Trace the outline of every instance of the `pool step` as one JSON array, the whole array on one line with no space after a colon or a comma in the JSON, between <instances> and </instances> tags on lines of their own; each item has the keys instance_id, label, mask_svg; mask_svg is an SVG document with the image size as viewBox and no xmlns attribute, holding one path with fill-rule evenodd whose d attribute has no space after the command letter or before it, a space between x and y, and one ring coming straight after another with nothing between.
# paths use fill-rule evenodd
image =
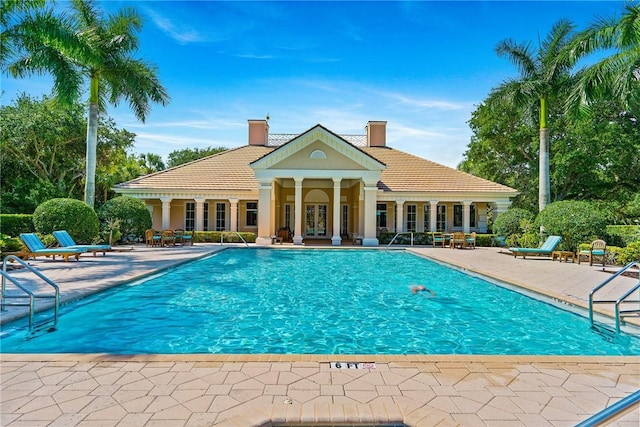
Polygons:
<instances>
[{"instance_id":1,"label":"pool step","mask_svg":"<svg viewBox=\"0 0 640 427\"><path fill-rule=\"evenodd\" d=\"M39 271L23 260L14 255L7 255L3 261L2 271L0 269L0 310L6 310L7 307L28 307L29 311L29 334L27 338L31 337L35 332L44 329L45 325L54 324L49 330L54 330L57 323L60 297L59 289L58 285L44 275ZM38 292L26 283L23 283L11 274L9 273L8 262L17 262L23 268L41 279L45 285L48 285L52 293L46 293ZM53 305L53 313L51 317L40 322L35 322L35 317L37 309L36 302L44 302Z\"/></svg>"}]
</instances>

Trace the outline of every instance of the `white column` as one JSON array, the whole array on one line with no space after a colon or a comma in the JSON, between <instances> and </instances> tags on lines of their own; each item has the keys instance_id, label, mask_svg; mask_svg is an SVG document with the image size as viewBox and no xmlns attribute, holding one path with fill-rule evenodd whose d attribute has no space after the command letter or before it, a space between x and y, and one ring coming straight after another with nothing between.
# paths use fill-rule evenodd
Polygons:
<instances>
[{"instance_id":1,"label":"white column","mask_svg":"<svg viewBox=\"0 0 640 427\"><path fill-rule=\"evenodd\" d=\"M231 198L233 199L228 199L230 203L230 231L238 232L238 204L239 200L236 198Z\"/></svg>"},{"instance_id":2,"label":"white column","mask_svg":"<svg viewBox=\"0 0 640 427\"><path fill-rule=\"evenodd\" d=\"M302 223L302 198L303 178L294 177L295 185L295 199L294 210L295 226L293 241L294 245L300 245L303 243L302 230L303 226Z\"/></svg>"},{"instance_id":3,"label":"white column","mask_svg":"<svg viewBox=\"0 0 640 427\"><path fill-rule=\"evenodd\" d=\"M429 201L430 205L430 231L436 231L437 227L437 212L438 200L431 200Z\"/></svg>"},{"instance_id":4,"label":"white column","mask_svg":"<svg viewBox=\"0 0 640 427\"><path fill-rule=\"evenodd\" d=\"M358 223L357 236L364 236L365 212L364 201L365 197L364 188L364 184L361 184L358 197L357 204L358 219Z\"/></svg>"},{"instance_id":5,"label":"white column","mask_svg":"<svg viewBox=\"0 0 640 427\"><path fill-rule=\"evenodd\" d=\"M259 194L258 203L258 235L256 239L256 245L270 245L272 242L271 235L272 237L271 222L271 189L272 191L271 181L266 182L259 182L258 190Z\"/></svg>"},{"instance_id":6,"label":"white column","mask_svg":"<svg viewBox=\"0 0 640 427\"><path fill-rule=\"evenodd\" d=\"M200 231L204 231L204 206L205 198L194 198L195 204L195 230Z\"/></svg>"},{"instance_id":7,"label":"white column","mask_svg":"<svg viewBox=\"0 0 640 427\"><path fill-rule=\"evenodd\" d=\"M170 229L170 204L173 198L163 197L160 199L162 203L162 228L163 230L168 229Z\"/></svg>"},{"instance_id":8,"label":"white column","mask_svg":"<svg viewBox=\"0 0 640 427\"><path fill-rule=\"evenodd\" d=\"M396 200L396 233L399 233L404 231L403 223L404 215L404 205L405 201L403 200Z\"/></svg>"},{"instance_id":9,"label":"white column","mask_svg":"<svg viewBox=\"0 0 640 427\"><path fill-rule=\"evenodd\" d=\"M333 234L331 240L333 246L341 246L340 225L340 198L341 182L341 178L333 178L334 191L333 192Z\"/></svg>"},{"instance_id":10,"label":"white column","mask_svg":"<svg viewBox=\"0 0 640 427\"><path fill-rule=\"evenodd\" d=\"M494 211L494 221L498 216L498 215L507 210L511 205L511 201L507 199L505 200L496 200L494 203L495 208Z\"/></svg>"},{"instance_id":11,"label":"white column","mask_svg":"<svg viewBox=\"0 0 640 427\"><path fill-rule=\"evenodd\" d=\"M362 242L363 246L378 246L379 242L376 235L376 216L377 190L377 182L364 183L364 237Z\"/></svg>"},{"instance_id":12,"label":"white column","mask_svg":"<svg viewBox=\"0 0 640 427\"><path fill-rule=\"evenodd\" d=\"M463 230L466 234L470 232L470 206L472 202L471 200L463 200Z\"/></svg>"}]
</instances>

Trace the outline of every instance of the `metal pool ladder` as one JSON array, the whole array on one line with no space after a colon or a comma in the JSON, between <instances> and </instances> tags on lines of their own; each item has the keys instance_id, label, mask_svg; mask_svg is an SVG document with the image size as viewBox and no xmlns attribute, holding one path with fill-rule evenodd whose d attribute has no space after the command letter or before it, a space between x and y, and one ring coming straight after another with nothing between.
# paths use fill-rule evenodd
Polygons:
<instances>
[{"instance_id":1,"label":"metal pool ladder","mask_svg":"<svg viewBox=\"0 0 640 427\"><path fill-rule=\"evenodd\" d=\"M640 277L637 283L620 296L614 299L607 299L595 300L595 293L601 290L619 276L633 267L640 268L640 261L635 261L628 264L619 271L591 290L589 297L589 317L592 328L594 325L594 318L593 309L595 304L614 304L614 308L615 330L616 334L620 334L620 325L624 318L629 317L636 317L640 318ZM627 307L632 304L629 308L622 309L623 304ZM630 299L633 294L635 294L635 299Z\"/></svg>"},{"instance_id":2,"label":"metal pool ladder","mask_svg":"<svg viewBox=\"0 0 640 427\"><path fill-rule=\"evenodd\" d=\"M29 331L30 335L42 330L49 326L47 330L54 330L57 324L59 305L59 286L26 262L14 255L9 255L4 259L2 271L0 269L1 281L0 310L4 311L8 306L20 306L29 307ZM21 283L14 277L7 272L7 266L9 261L16 261L29 271L33 273L41 279L54 290L54 294L46 293L37 293L25 285ZM53 300L53 317L45 319L37 323L35 322L36 300ZM14 285L18 293L7 293L7 280Z\"/></svg>"}]
</instances>

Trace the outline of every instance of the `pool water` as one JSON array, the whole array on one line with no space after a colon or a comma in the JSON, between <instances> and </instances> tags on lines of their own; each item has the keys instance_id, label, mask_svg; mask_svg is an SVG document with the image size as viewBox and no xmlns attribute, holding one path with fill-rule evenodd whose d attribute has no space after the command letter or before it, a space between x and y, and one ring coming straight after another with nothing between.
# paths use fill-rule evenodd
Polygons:
<instances>
[{"instance_id":1,"label":"pool water","mask_svg":"<svg viewBox=\"0 0 640 427\"><path fill-rule=\"evenodd\" d=\"M9 353L183 353L372 354L640 355L640 339L624 334L614 339L595 333L586 318L404 251L227 249L208 258L189 263L147 280L124 285L63 306L57 331L26 340L25 319L4 328L1 339L2 351ZM436 294L410 292L413 285L424 285Z\"/></svg>"}]
</instances>

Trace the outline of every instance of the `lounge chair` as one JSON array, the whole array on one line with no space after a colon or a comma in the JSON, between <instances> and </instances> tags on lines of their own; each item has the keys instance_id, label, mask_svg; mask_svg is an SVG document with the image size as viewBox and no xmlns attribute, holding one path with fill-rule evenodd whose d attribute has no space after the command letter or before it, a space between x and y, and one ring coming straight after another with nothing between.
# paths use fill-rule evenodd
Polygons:
<instances>
[{"instance_id":1,"label":"lounge chair","mask_svg":"<svg viewBox=\"0 0 640 427\"><path fill-rule=\"evenodd\" d=\"M56 239L60 247L71 249L84 248L87 252L91 252L95 257L98 252L102 252L104 257L107 251L111 251L113 248L109 245L77 245L73 239L70 235L66 230L59 230L57 231L53 231L53 235Z\"/></svg>"},{"instance_id":2,"label":"lounge chair","mask_svg":"<svg viewBox=\"0 0 640 427\"><path fill-rule=\"evenodd\" d=\"M86 252L86 249L78 248L70 249L72 248L47 248L35 233L22 233L19 237L25 246L28 253L28 257L36 258L36 256L52 256L54 261L56 256L60 256L64 258L65 262L68 262L70 256L74 256L78 262L81 254Z\"/></svg>"},{"instance_id":3,"label":"lounge chair","mask_svg":"<svg viewBox=\"0 0 640 427\"><path fill-rule=\"evenodd\" d=\"M603 240L595 240L590 244L590 248L586 250L578 250L577 256L579 265L582 257L587 257L589 261L589 265L592 266L595 258L600 258L604 268L606 261L606 242Z\"/></svg>"},{"instance_id":4,"label":"lounge chair","mask_svg":"<svg viewBox=\"0 0 640 427\"><path fill-rule=\"evenodd\" d=\"M561 236L552 235L547 237L547 238L541 247L537 248L522 248L512 247L508 249L511 251L516 258L519 254L524 259L526 255L551 256L553 252L561 241Z\"/></svg>"}]
</instances>

